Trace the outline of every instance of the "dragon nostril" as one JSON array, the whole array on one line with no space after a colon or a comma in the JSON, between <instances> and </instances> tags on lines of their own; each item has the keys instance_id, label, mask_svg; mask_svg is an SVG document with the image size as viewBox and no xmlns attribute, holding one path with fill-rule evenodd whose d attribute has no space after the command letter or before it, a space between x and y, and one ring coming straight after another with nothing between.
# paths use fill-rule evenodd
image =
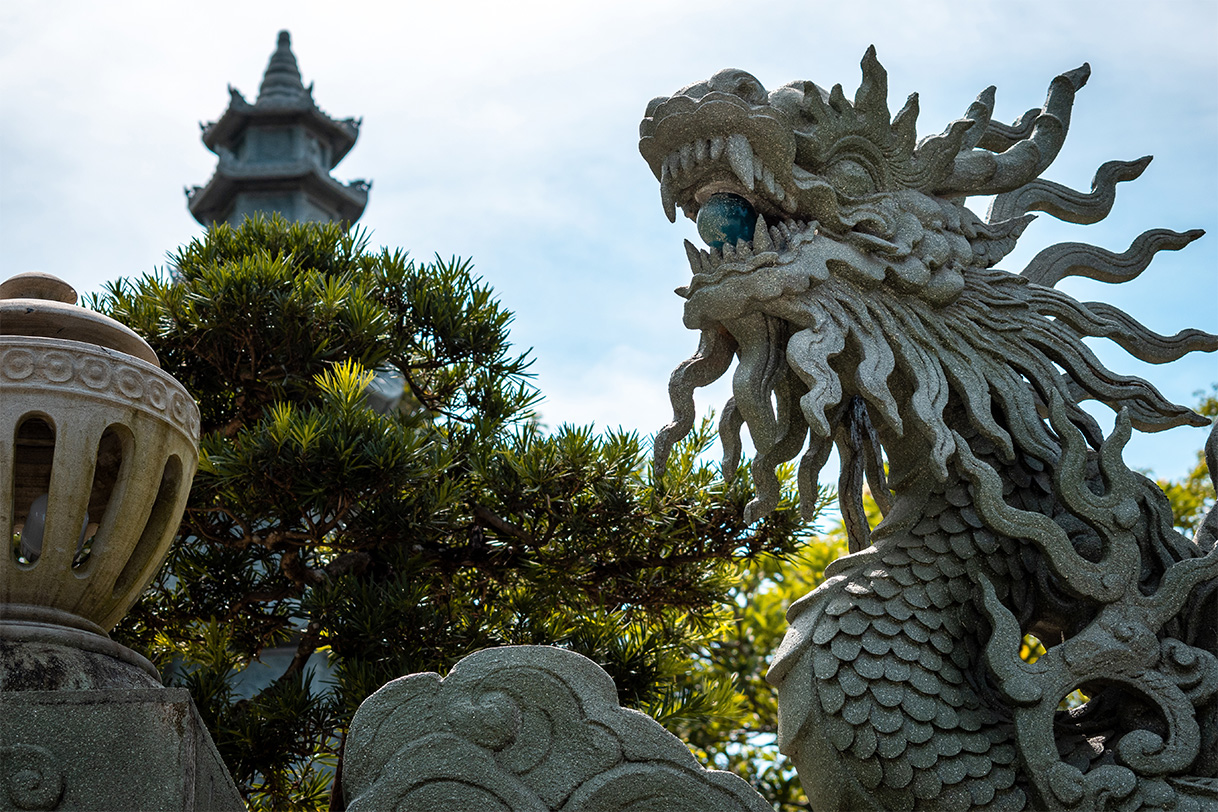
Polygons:
<instances>
[{"instance_id":1,"label":"dragon nostril","mask_svg":"<svg viewBox=\"0 0 1218 812\"><path fill-rule=\"evenodd\" d=\"M722 248L725 243L735 245L738 240L752 241L758 216L756 211L748 200L738 195L727 193L718 193L711 196L699 210L696 221L699 234L708 245L714 248Z\"/></svg>"},{"instance_id":2,"label":"dragon nostril","mask_svg":"<svg viewBox=\"0 0 1218 812\"><path fill-rule=\"evenodd\" d=\"M709 81L710 89L733 94L753 104L761 104L767 101L767 93L763 85L751 74L742 70L729 68L719 71Z\"/></svg>"}]
</instances>

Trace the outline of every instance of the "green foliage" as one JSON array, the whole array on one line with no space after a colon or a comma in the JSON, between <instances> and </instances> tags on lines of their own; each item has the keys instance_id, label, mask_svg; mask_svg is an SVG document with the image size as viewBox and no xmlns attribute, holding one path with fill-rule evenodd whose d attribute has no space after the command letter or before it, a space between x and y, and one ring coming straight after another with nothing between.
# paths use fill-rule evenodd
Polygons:
<instances>
[{"instance_id":1,"label":"green foliage","mask_svg":"<svg viewBox=\"0 0 1218 812\"><path fill-rule=\"evenodd\" d=\"M846 530L839 522L833 529L789 554L763 554L740 563L736 570L726 607L729 611L720 630L689 656L687 668L677 680L677 691L682 694L731 691L724 695L724 707L735 711L697 718L672 720L667 726L689 744L696 756L710 767L734 771L750 782L780 812L793 812L810 808L793 768L777 751L777 704L774 690L765 680L765 675L787 629L785 614L790 605L821 583L826 565L847 552ZM865 499L873 525L879 521L878 509L870 498ZM790 482L793 474L786 466L779 471L781 482ZM825 493L817 512L828 503Z\"/></svg>"},{"instance_id":2,"label":"green foliage","mask_svg":"<svg viewBox=\"0 0 1218 812\"><path fill-rule=\"evenodd\" d=\"M739 713L673 726L700 759L714 768L730 770L747 779L780 812L809 809L794 768L777 753L777 707L775 691L763 678L786 630L785 610L796 600L814 589L822 580L825 566L846 552L845 532L841 530L829 534L792 557L765 556L741 570L737 587L733 590L733 615L721 633L700 650L693 659L695 667L687 679L695 686L731 684Z\"/></svg>"},{"instance_id":3,"label":"green foliage","mask_svg":"<svg viewBox=\"0 0 1218 812\"><path fill-rule=\"evenodd\" d=\"M745 634L735 601L750 577L780 584L778 574L743 576L746 562L796 555L807 541L791 496L770 519L747 526L741 516L751 493L744 469L728 484L698 459L714 438L708 422L676 449L663 482L653 481L645 443L634 434L565 426L546 433L537 424L526 355L512 351L507 332L511 317L462 260L415 262L401 252L369 251L364 236L332 226L254 220L236 229L220 226L170 257L171 274L114 282L90 304L144 334L165 367L200 400L203 454L180 532L164 570L115 635L152 658L168 679L189 688L235 779L254 809L324 809L347 725L358 703L389 680L410 672L444 671L480 647L527 643L560 645L593 658L615 678L623 704L652 713L676 729L727 724L760 671L739 654L740 680L707 671L692 683L687 675L720 648L719 633ZM365 391L372 374L389 370L405 378L408 393L401 406L383 415L369 408ZM289 653L268 685L251 685L242 671L277 646ZM773 615L758 626L756 651L768 653L780 627L777 596ZM760 624L760 608L742 623Z\"/></svg>"},{"instance_id":4,"label":"green foliage","mask_svg":"<svg viewBox=\"0 0 1218 812\"><path fill-rule=\"evenodd\" d=\"M1167 495L1172 507L1175 526L1183 533L1190 536L1197 531L1202 520L1215 503L1215 491L1213 481L1203 452L1197 452L1197 465L1178 480L1159 480L1159 484ZM1218 384L1213 384L1208 395L1203 391L1196 392L1199 402L1195 411L1211 419L1218 418Z\"/></svg>"}]
</instances>

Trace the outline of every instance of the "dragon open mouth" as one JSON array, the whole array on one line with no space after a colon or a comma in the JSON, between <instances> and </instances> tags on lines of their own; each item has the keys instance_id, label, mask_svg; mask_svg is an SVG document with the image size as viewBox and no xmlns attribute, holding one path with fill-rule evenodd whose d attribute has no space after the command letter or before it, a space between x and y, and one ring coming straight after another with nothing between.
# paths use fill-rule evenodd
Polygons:
<instances>
[{"instance_id":1,"label":"dragon open mouth","mask_svg":"<svg viewBox=\"0 0 1218 812\"><path fill-rule=\"evenodd\" d=\"M797 202L795 189L786 187L744 134L735 133L727 136L719 135L686 143L671 152L661 164L660 188L662 204L670 221L675 221L675 209L679 205L688 217L696 217L697 209L717 193L730 192L745 198L759 211L768 212L774 220L794 212Z\"/></svg>"},{"instance_id":2,"label":"dragon open mouth","mask_svg":"<svg viewBox=\"0 0 1218 812\"><path fill-rule=\"evenodd\" d=\"M714 275L727 262L737 272L746 272L763 266L778 264L782 256L814 236L816 223L791 217L797 208L796 191L787 191L744 135L737 133L688 143L670 153L661 164L661 197L666 215L674 221L676 206L697 223L699 234L708 247L702 250L687 241L685 245L693 274Z\"/></svg>"},{"instance_id":3,"label":"dragon open mouth","mask_svg":"<svg viewBox=\"0 0 1218 812\"><path fill-rule=\"evenodd\" d=\"M781 220L770 226L762 215L756 215L755 225L749 229L750 234L742 234L734 241L708 238L707 233L701 234L710 247L706 249L699 249L687 240L685 245L691 268L695 275L713 275L725 266L730 265L738 272L748 272L762 267L780 264L801 245L816 236L816 223L793 220ZM699 220L705 223L707 219L700 211Z\"/></svg>"}]
</instances>

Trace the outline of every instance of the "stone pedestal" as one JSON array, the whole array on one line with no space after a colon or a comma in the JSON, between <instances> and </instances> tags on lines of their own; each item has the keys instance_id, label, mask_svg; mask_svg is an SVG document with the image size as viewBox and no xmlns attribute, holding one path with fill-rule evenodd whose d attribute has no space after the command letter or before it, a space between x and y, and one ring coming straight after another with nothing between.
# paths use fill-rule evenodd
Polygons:
<instances>
[{"instance_id":1,"label":"stone pedestal","mask_svg":"<svg viewBox=\"0 0 1218 812\"><path fill-rule=\"evenodd\" d=\"M185 689L177 688L107 690L6 691L0 694L0 810L245 810L245 806Z\"/></svg>"}]
</instances>

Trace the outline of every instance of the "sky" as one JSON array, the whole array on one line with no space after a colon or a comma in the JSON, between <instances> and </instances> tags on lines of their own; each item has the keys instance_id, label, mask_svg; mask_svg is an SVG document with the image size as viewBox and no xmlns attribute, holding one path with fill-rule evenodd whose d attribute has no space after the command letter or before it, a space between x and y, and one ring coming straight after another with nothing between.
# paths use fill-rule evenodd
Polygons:
<instances>
[{"instance_id":1,"label":"sky","mask_svg":"<svg viewBox=\"0 0 1218 812\"><path fill-rule=\"evenodd\" d=\"M681 326L681 300L672 291L690 276L682 239L699 243L692 222L667 223L656 182L637 150L638 122L648 101L732 66L750 71L769 89L798 78L856 89L860 59L870 43L887 69L893 110L911 91L920 93L919 135L941 132L988 84L998 86L996 117L1007 122L1043 101L1051 77L1089 61L1093 76L1078 96L1066 146L1045 177L1085 191L1103 162L1156 156L1140 179L1120 185L1113 213L1102 223L1084 228L1040 216L1001 267L1018 272L1038 250L1059 241L1083 241L1119 252L1148 228L1206 229L1209 235L1180 252L1161 253L1143 277L1119 286L1070 279L1059 286L1082 300L1109 300L1163 334L1191 326L1218 333L1218 3L1213 0L1001 3L951 0L753 3L644 1L405 3L213 0L207 3L44 0L0 3L0 279L29 269L55 273L86 294L113 280L153 272L173 249L203 232L187 212L183 187L206 184L217 158L200 143L198 122L220 118L232 84L253 102L279 30L288 28L302 74L320 107L336 118L363 117L359 141L333 175L374 183L363 219L374 246L406 247L416 258L466 256L515 317L512 341L532 350L543 421L635 430L648 437L671 418L665 389L670 371L695 350L698 337ZM1114 370L1145 376L1176 402L1195 403L1194 393L1218 381L1218 357L1201 355L1164 367L1149 367L1100 342L1096 352ZM1125 454L1131 465L1174 477L1192 465L1206 431L1184 428L1132 440ZM721 382L699 396L699 410L721 407L729 392Z\"/></svg>"}]
</instances>

